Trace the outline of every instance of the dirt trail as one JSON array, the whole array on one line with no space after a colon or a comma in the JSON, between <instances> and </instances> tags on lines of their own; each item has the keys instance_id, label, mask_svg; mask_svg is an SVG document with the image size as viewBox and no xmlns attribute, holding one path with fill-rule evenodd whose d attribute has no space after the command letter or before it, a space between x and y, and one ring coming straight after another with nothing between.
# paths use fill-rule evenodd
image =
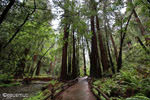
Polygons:
<instances>
[{"instance_id":1,"label":"dirt trail","mask_svg":"<svg viewBox=\"0 0 150 100\"><path fill-rule=\"evenodd\" d=\"M97 100L95 96L94 96L90 90L89 85L87 79L87 77L84 77L79 79L78 83L77 83L66 90L55 99L56 100Z\"/></svg>"}]
</instances>

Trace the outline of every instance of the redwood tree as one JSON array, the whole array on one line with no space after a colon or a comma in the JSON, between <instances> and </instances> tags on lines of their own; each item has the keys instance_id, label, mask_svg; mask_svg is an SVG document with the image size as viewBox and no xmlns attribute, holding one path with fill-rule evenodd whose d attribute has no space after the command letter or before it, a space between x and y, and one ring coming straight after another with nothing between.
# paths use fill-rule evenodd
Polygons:
<instances>
[{"instance_id":1,"label":"redwood tree","mask_svg":"<svg viewBox=\"0 0 150 100\"><path fill-rule=\"evenodd\" d=\"M67 78L67 54L68 44L69 30L70 25L65 25L64 28L64 39L63 37L64 42L62 50L62 59L61 70L61 74L60 79L62 80L66 80Z\"/></svg>"},{"instance_id":2,"label":"redwood tree","mask_svg":"<svg viewBox=\"0 0 150 100\"><path fill-rule=\"evenodd\" d=\"M72 57L73 55L72 62L72 77L73 79L77 77L77 72L76 59L76 43L74 31L73 32L72 36L73 40L73 53Z\"/></svg>"},{"instance_id":3,"label":"redwood tree","mask_svg":"<svg viewBox=\"0 0 150 100\"><path fill-rule=\"evenodd\" d=\"M86 77L87 73L86 67L87 69L86 64L85 51L85 47L84 43L85 45L84 40L82 37L83 49L83 56L84 68L84 74Z\"/></svg>"},{"instance_id":4,"label":"redwood tree","mask_svg":"<svg viewBox=\"0 0 150 100\"><path fill-rule=\"evenodd\" d=\"M90 62L90 76L93 77L100 78L101 76L101 72L99 59L98 55L97 40L95 29L95 27L94 18L96 17L92 16L91 17L90 21L91 19L91 26L92 36L91 47Z\"/></svg>"}]
</instances>

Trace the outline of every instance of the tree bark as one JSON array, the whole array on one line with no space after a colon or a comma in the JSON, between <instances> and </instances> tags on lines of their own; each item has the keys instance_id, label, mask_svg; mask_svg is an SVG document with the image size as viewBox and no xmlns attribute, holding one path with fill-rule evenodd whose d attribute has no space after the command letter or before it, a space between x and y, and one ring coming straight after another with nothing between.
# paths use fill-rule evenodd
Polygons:
<instances>
[{"instance_id":1,"label":"tree bark","mask_svg":"<svg viewBox=\"0 0 150 100\"><path fill-rule=\"evenodd\" d=\"M86 68L86 64L85 53L85 49L84 40L82 38L83 48L83 55L84 67L84 76L88 75L87 74Z\"/></svg>"},{"instance_id":2,"label":"tree bark","mask_svg":"<svg viewBox=\"0 0 150 100\"><path fill-rule=\"evenodd\" d=\"M115 70L114 65L110 51L110 47L108 43L107 44L108 48L108 52L109 58L111 65L112 73L115 74Z\"/></svg>"},{"instance_id":3,"label":"tree bark","mask_svg":"<svg viewBox=\"0 0 150 100\"><path fill-rule=\"evenodd\" d=\"M52 68L52 76L54 76L55 75L54 70L56 66L57 59L56 55L54 61Z\"/></svg>"},{"instance_id":4,"label":"tree bark","mask_svg":"<svg viewBox=\"0 0 150 100\"><path fill-rule=\"evenodd\" d=\"M101 60L103 68L104 73L106 71L108 71L109 66L109 62L106 48L104 47L104 43L102 39L102 35L100 31L99 22L98 16L96 16L96 25L98 33L99 42L101 57L102 59Z\"/></svg>"},{"instance_id":5,"label":"tree bark","mask_svg":"<svg viewBox=\"0 0 150 100\"><path fill-rule=\"evenodd\" d=\"M47 50L39 59L38 61L42 61L43 57L47 54L50 49L54 47L53 46L56 44L52 44ZM38 66L38 62L35 67L36 68L32 68L31 73L31 78L33 76L34 72L37 68Z\"/></svg>"},{"instance_id":6,"label":"tree bark","mask_svg":"<svg viewBox=\"0 0 150 100\"><path fill-rule=\"evenodd\" d=\"M88 40L85 38L87 46L88 53L89 55L89 59L90 57L90 55L91 51L89 45Z\"/></svg>"},{"instance_id":7,"label":"tree bark","mask_svg":"<svg viewBox=\"0 0 150 100\"><path fill-rule=\"evenodd\" d=\"M65 25L64 30L64 36L63 41L64 39L64 45L62 51L62 61L61 70L61 74L60 79L62 80L66 80L67 78L67 52L68 44L69 30L70 25Z\"/></svg>"},{"instance_id":8,"label":"tree bark","mask_svg":"<svg viewBox=\"0 0 150 100\"><path fill-rule=\"evenodd\" d=\"M107 44L107 48L109 60L111 65L112 73L115 74L115 70L114 65L111 54L110 49L109 42L109 38L108 29L106 23L106 17L105 19L105 24L104 28L105 28L106 37L107 41L106 39ZM112 35L111 33L110 35Z\"/></svg>"},{"instance_id":9,"label":"tree bark","mask_svg":"<svg viewBox=\"0 0 150 100\"><path fill-rule=\"evenodd\" d=\"M110 38L114 49L114 53L116 58L116 64L118 61L118 53L117 48L114 41L112 34L110 34Z\"/></svg>"},{"instance_id":10,"label":"tree bark","mask_svg":"<svg viewBox=\"0 0 150 100\"><path fill-rule=\"evenodd\" d=\"M91 26L92 36L91 47L90 62L90 75L91 77L100 78L101 76L101 71L99 59L98 52L97 43L97 39L95 29L94 17L95 18L94 16L91 16Z\"/></svg>"},{"instance_id":11,"label":"tree bark","mask_svg":"<svg viewBox=\"0 0 150 100\"><path fill-rule=\"evenodd\" d=\"M110 40L111 40L114 51L115 56L116 60L116 64L118 59L118 54L117 47L114 40L112 33L110 33ZM108 29L111 30L109 23L107 18L106 18Z\"/></svg>"},{"instance_id":12,"label":"tree bark","mask_svg":"<svg viewBox=\"0 0 150 100\"><path fill-rule=\"evenodd\" d=\"M29 75L32 75L34 70L35 65L38 57L38 55L34 55L33 58L33 62L28 72L31 74Z\"/></svg>"},{"instance_id":13,"label":"tree bark","mask_svg":"<svg viewBox=\"0 0 150 100\"><path fill-rule=\"evenodd\" d=\"M0 17L0 26L6 17L7 15L7 14L13 5L14 5L15 1L16 0L10 0L9 4L8 4L2 13Z\"/></svg>"},{"instance_id":14,"label":"tree bark","mask_svg":"<svg viewBox=\"0 0 150 100\"><path fill-rule=\"evenodd\" d=\"M72 77L74 80L77 76L77 72L76 59L76 42L74 33L74 31L72 35L73 41L73 53L72 57L73 55L72 62Z\"/></svg>"},{"instance_id":15,"label":"tree bark","mask_svg":"<svg viewBox=\"0 0 150 100\"><path fill-rule=\"evenodd\" d=\"M53 61L51 61L50 64L48 72L48 74L51 74L52 73L53 65Z\"/></svg>"},{"instance_id":16,"label":"tree bark","mask_svg":"<svg viewBox=\"0 0 150 100\"><path fill-rule=\"evenodd\" d=\"M71 49L68 53L68 75L71 76L71 72L72 64L71 65L72 61L72 58L71 53L72 55Z\"/></svg>"},{"instance_id":17,"label":"tree bark","mask_svg":"<svg viewBox=\"0 0 150 100\"><path fill-rule=\"evenodd\" d=\"M23 78L25 66L26 66L26 58L29 52L29 49L27 48L26 47L23 53L23 56L19 61L16 71L15 75L13 75L17 78Z\"/></svg>"},{"instance_id":18,"label":"tree bark","mask_svg":"<svg viewBox=\"0 0 150 100\"><path fill-rule=\"evenodd\" d=\"M76 51L76 64L77 76L76 76L77 78L80 74L80 64L79 66L80 63L80 59L79 61L80 57L80 51L79 53L80 49L80 38L78 36L77 40Z\"/></svg>"},{"instance_id":19,"label":"tree bark","mask_svg":"<svg viewBox=\"0 0 150 100\"><path fill-rule=\"evenodd\" d=\"M36 73L35 73L38 77L40 74L41 64L41 60L39 60L37 66Z\"/></svg>"}]
</instances>

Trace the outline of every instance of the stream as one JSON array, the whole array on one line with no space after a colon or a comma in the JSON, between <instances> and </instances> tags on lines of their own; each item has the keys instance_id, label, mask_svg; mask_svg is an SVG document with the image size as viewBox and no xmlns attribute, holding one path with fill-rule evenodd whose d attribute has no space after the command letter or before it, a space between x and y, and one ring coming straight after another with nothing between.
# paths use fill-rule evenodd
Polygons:
<instances>
[{"instance_id":1,"label":"stream","mask_svg":"<svg viewBox=\"0 0 150 100\"><path fill-rule=\"evenodd\" d=\"M40 93L41 88L47 84L49 82L35 82L37 83L32 83L28 85L13 86L11 87L0 87L0 100L23 100L23 98L27 98L33 96L35 96L39 91Z\"/></svg>"}]
</instances>

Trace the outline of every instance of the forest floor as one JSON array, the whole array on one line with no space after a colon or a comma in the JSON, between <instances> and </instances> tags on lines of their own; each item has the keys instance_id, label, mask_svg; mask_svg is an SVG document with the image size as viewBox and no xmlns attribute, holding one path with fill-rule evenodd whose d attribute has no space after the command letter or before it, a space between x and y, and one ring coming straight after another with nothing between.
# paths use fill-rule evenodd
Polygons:
<instances>
[{"instance_id":1,"label":"forest floor","mask_svg":"<svg viewBox=\"0 0 150 100\"><path fill-rule=\"evenodd\" d=\"M55 100L97 100L95 96L94 96L90 90L89 85L87 79L87 77L81 77L83 78L79 78L78 83L77 83L74 85L70 87L66 90L63 92L57 97L56 98Z\"/></svg>"}]
</instances>

